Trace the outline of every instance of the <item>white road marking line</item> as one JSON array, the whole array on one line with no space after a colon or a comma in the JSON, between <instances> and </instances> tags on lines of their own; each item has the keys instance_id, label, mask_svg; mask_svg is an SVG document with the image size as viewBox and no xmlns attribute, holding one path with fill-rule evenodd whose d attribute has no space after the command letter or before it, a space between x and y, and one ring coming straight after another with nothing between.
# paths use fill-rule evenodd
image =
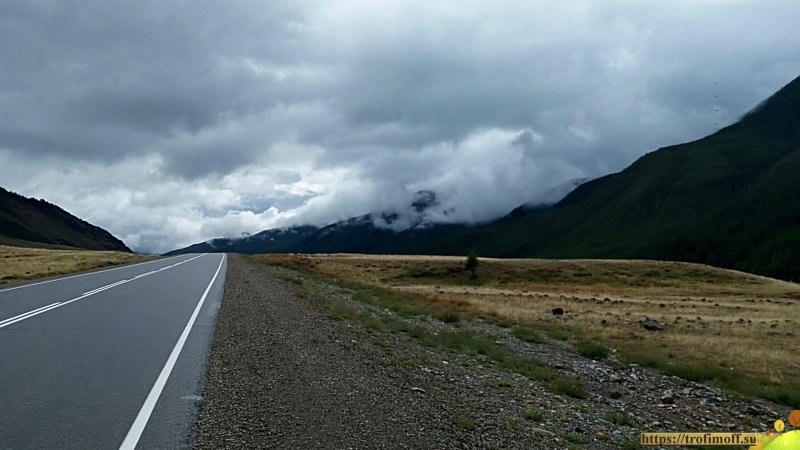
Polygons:
<instances>
[{"instance_id":1,"label":"white road marking line","mask_svg":"<svg viewBox=\"0 0 800 450\"><path fill-rule=\"evenodd\" d=\"M51 283L64 280L81 277L112 271L114 271L150 263L161 262L180 257L186 255L178 255L173 257L161 259L117 267L98 271L63 277L55 279L34 283L3 289L0 289L0 293L20 289L26 288L43 284Z\"/></svg>"},{"instance_id":2,"label":"white road marking line","mask_svg":"<svg viewBox=\"0 0 800 450\"><path fill-rule=\"evenodd\" d=\"M34 310L26 312L10 318L5 319L0 321L0 325L3 325L13 320L21 318L28 318L26 316L32 315L56 305L60 304L60 301L52 304L44 306Z\"/></svg>"},{"instance_id":3,"label":"white road marking line","mask_svg":"<svg viewBox=\"0 0 800 450\"><path fill-rule=\"evenodd\" d=\"M224 254L215 273L197 304L183 331L149 393L136 418L119 448L122 450L134 450L142 434L171 373L190 332L193 325L203 305L206 298L218 276L226 258L226 254Z\"/></svg>"},{"instance_id":4,"label":"white road marking line","mask_svg":"<svg viewBox=\"0 0 800 450\"><path fill-rule=\"evenodd\" d=\"M107 289L127 282L133 280L131 279L125 279L127 280L122 280L115 283L110 284L87 292L84 292L82 295L84 296L93 294ZM139 277L137 277L132 278L135 279Z\"/></svg>"},{"instance_id":5,"label":"white road marking line","mask_svg":"<svg viewBox=\"0 0 800 450\"><path fill-rule=\"evenodd\" d=\"M140 278L146 276L147 276L156 272L157 271L152 271L142 274L137 275L133 278Z\"/></svg>"},{"instance_id":6,"label":"white road marking line","mask_svg":"<svg viewBox=\"0 0 800 450\"><path fill-rule=\"evenodd\" d=\"M0 328L2 328L27 319L51 310L62 307L98 293L122 285L140 278L132 278L107 285L85 293L78 297L64 302L59 302L10 318L3 320L0 324ZM173 267L194 260L206 255L206 253L205 253L169 267ZM159 271L154 271L151 273L156 273Z\"/></svg>"}]
</instances>

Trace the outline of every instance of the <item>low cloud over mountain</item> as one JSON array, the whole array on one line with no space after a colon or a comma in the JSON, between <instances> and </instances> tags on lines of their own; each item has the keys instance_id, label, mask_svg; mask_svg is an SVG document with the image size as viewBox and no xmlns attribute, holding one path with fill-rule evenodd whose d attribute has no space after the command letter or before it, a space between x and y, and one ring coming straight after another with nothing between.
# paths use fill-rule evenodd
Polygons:
<instances>
[{"instance_id":1,"label":"low cloud over mountain","mask_svg":"<svg viewBox=\"0 0 800 450\"><path fill-rule=\"evenodd\" d=\"M500 217L522 203L544 199L549 191L569 180L596 177L622 168L652 148L697 138L730 123L800 72L800 38L794 30L800 14L792 0L758 1L680 0L676 3L519 2L353 1L331 3L286 1L88 2L18 2L0 7L0 115L0 184L21 194L45 198L114 233L136 250L159 252L216 237L304 223L322 225L371 212L405 209L418 191L436 191L442 221L478 222Z\"/></svg>"}]
</instances>

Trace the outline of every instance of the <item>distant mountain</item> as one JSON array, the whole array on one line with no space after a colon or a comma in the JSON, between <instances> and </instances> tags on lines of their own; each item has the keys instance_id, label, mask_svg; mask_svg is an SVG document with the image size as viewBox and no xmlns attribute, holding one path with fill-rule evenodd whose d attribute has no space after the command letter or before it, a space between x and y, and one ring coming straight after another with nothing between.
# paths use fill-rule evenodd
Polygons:
<instances>
[{"instance_id":1,"label":"distant mountain","mask_svg":"<svg viewBox=\"0 0 800 450\"><path fill-rule=\"evenodd\" d=\"M644 156L622 171L583 184L550 209L533 215L527 214L483 226L458 230L446 236L414 242L395 251L413 253L463 254L472 249L483 255L525 257L573 257L669 259L699 262L793 280L800 280L800 76L758 106L736 123L700 140L657 150Z\"/></svg>"},{"instance_id":2,"label":"distant mountain","mask_svg":"<svg viewBox=\"0 0 800 450\"><path fill-rule=\"evenodd\" d=\"M307 225L267 230L253 235L241 238L219 238L166 253L167 256L186 253L203 252L236 252L248 254L292 252L301 253L337 253L341 252L364 253L380 253L391 252L398 247L419 239L429 239L462 227L463 225L435 224L429 216L431 209L439 206L439 200L433 191L418 191L406 210L372 213L344 220L322 227ZM448 211L436 210L440 214L447 215Z\"/></svg>"},{"instance_id":3,"label":"distant mountain","mask_svg":"<svg viewBox=\"0 0 800 450\"><path fill-rule=\"evenodd\" d=\"M220 238L196 244L180 249L174 250L164 254L166 256L189 253L232 252L249 254L264 253L277 253L294 252L299 243L320 229L315 226L305 225L293 227L267 230L256 234L241 238Z\"/></svg>"},{"instance_id":4,"label":"distant mountain","mask_svg":"<svg viewBox=\"0 0 800 450\"><path fill-rule=\"evenodd\" d=\"M546 191L543 195L537 196L537 199L521 205L512 210L504 219L515 219L535 214L541 213L550 209L559 201L566 197L572 191L589 180L588 178L580 178L568 181Z\"/></svg>"},{"instance_id":5,"label":"distant mountain","mask_svg":"<svg viewBox=\"0 0 800 450\"><path fill-rule=\"evenodd\" d=\"M78 218L58 207L43 200L31 199L0 188L0 244L23 246L67 247L97 250L113 250L129 252L131 251L125 244L105 230Z\"/></svg>"},{"instance_id":6,"label":"distant mountain","mask_svg":"<svg viewBox=\"0 0 800 450\"><path fill-rule=\"evenodd\" d=\"M427 189L415 193L409 205L401 210L367 214L347 219L322 227L306 225L266 230L256 234L240 238L219 238L168 252L164 256L201 252L235 252L248 254L269 253L393 253L417 241L434 239L458 230L469 229L470 225L455 223L441 223L455 211L442 208L437 194ZM569 181L542 194L543 202L529 202L513 210L508 218L531 214L549 209L555 201L561 198L574 187L583 183L585 179Z\"/></svg>"},{"instance_id":7,"label":"distant mountain","mask_svg":"<svg viewBox=\"0 0 800 450\"><path fill-rule=\"evenodd\" d=\"M341 252L439 254L463 255L473 249L480 255L506 257L627 258L681 260L711 264L800 282L800 95L800 76L729 127L697 141L659 149L640 158L623 171L586 182L576 180L576 188L555 204L526 204L492 223L474 226L435 224L426 212L438 202L434 193L420 192L407 211L370 214L336 223L323 228L303 227L267 231L243 240L216 240L199 246L205 251L280 252ZM254 238L263 235L270 244L252 245Z\"/></svg>"}]
</instances>

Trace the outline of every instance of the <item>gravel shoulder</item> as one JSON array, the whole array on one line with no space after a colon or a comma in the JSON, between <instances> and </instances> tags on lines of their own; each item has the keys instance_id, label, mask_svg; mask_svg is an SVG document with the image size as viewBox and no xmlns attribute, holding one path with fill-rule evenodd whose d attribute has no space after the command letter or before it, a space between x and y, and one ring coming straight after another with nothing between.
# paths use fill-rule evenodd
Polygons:
<instances>
[{"instance_id":1,"label":"gravel shoulder","mask_svg":"<svg viewBox=\"0 0 800 450\"><path fill-rule=\"evenodd\" d=\"M448 438L440 411L412 389L406 371L385 364L380 349L332 321L324 312L294 294L289 284L243 257L230 255L223 305L219 314L198 438L200 448L387 448L448 447Z\"/></svg>"},{"instance_id":2,"label":"gravel shoulder","mask_svg":"<svg viewBox=\"0 0 800 450\"><path fill-rule=\"evenodd\" d=\"M364 317L385 317L395 313L353 299L352 292L284 268L268 266L231 254L210 364L204 404L198 427L199 448L636 448L640 431L751 431L768 428L772 420L785 416L789 409L761 401L732 398L721 390L617 362L612 354L608 360L596 361L578 355L561 342L530 343L518 340L506 329L476 320L450 324L428 317L412 317L413 325L433 333L457 330L487 336L506 351L540 359L559 375L582 382L588 392L580 398L556 392L544 383L501 368L493 360L424 344L411 333L376 331ZM340 308L350 312L342 318Z\"/></svg>"}]
</instances>

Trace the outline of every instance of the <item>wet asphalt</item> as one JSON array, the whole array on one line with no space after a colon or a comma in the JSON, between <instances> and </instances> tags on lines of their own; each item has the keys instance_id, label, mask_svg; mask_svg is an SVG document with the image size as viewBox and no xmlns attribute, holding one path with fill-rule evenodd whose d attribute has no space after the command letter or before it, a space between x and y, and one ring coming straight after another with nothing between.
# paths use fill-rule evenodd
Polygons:
<instances>
[{"instance_id":1,"label":"wet asphalt","mask_svg":"<svg viewBox=\"0 0 800 450\"><path fill-rule=\"evenodd\" d=\"M193 254L8 288L0 290L0 448L21 449L36 448L120 448L183 332L188 329L188 336L153 408L136 443L136 448L191 448L194 444L194 429L201 404L210 346L225 280L226 262L222 254ZM205 298L191 327L186 327L205 292Z\"/></svg>"}]
</instances>

